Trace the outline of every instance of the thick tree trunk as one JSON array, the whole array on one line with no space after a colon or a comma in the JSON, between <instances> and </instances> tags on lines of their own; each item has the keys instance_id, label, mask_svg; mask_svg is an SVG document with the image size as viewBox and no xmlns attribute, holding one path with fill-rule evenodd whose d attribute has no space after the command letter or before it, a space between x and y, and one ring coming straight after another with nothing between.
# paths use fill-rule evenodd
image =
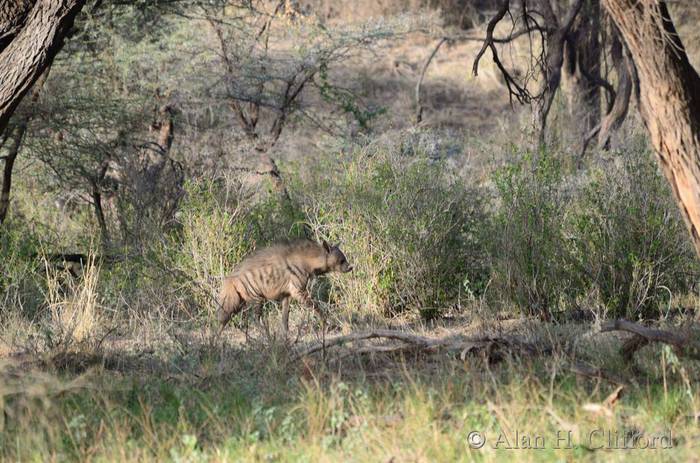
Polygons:
<instances>
[{"instance_id":1,"label":"thick tree trunk","mask_svg":"<svg viewBox=\"0 0 700 463\"><path fill-rule=\"evenodd\" d=\"M665 3L657 0L603 0L603 4L617 25L630 51L638 72L640 91L640 110L663 171L671 186L691 234L696 251L700 254L700 77L690 64L682 43L674 28Z\"/></svg>"},{"instance_id":2,"label":"thick tree trunk","mask_svg":"<svg viewBox=\"0 0 700 463\"><path fill-rule=\"evenodd\" d=\"M4 49L8 45L21 29L34 0L5 0L0 3L0 54Z\"/></svg>"},{"instance_id":3,"label":"thick tree trunk","mask_svg":"<svg viewBox=\"0 0 700 463\"><path fill-rule=\"evenodd\" d=\"M12 114L21 100L50 63L60 47L77 14L87 0L41 0L27 1L3 0L0 9L0 25L8 29L0 31L0 133L4 132ZM8 7L17 3L23 7Z\"/></svg>"}]
</instances>

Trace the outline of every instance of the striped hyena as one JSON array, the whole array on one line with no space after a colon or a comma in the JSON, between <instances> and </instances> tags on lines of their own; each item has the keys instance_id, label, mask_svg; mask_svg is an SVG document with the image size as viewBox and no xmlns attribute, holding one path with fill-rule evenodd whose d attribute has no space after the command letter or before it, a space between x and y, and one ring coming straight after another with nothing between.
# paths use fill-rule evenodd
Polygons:
<instances>
[{"instance_id":1,"label":"striped hyena","mask_svg":"<svg viewBox=\"0 0 700 463\"><path fill-rule=\"evenodd\" d=\"M240 312L247 303L259 305L266 301L281 301L283 309L282 327L286 336L288 329L288 319L290 298L306 305L310 306L320 314L318 307L311 299L306 289L308 281L313 276L335 271L345 273L353 270L339 246L331 246L325 241L321 244L305 239L295 241L274 245L257 251L245 258L223 282L220 295L219 323L221 333L232 316Z\"/></svg>"}]
</instances>

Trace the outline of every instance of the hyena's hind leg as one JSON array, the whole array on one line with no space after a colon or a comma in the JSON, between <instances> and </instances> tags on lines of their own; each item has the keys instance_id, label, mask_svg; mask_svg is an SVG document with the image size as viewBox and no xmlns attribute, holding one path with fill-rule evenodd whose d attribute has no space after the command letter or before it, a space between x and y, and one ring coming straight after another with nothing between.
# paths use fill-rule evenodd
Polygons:
<instances>
[{"instance_id":1,"label":"hyena's hind leg","mask_svg":"<svg viewBox=\"0 0 700 463\"><path fill-rule=\"evenodd\" d=\"M221 294L220 301L220 305L218 313L219 329L218 335L220 336L226 326L233 316L241 311L245 303L242 299L237 291L232 287L227 287L225 286Z\"/></svg>"}]
</instances>

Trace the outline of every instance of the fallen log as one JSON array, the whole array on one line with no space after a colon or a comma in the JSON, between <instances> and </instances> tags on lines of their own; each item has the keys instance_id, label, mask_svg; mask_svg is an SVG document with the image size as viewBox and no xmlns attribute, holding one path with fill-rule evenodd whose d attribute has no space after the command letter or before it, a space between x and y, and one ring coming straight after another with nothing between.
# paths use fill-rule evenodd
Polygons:
<instances>
[{"instance_id":1,"label":"fallen log","mask_svg":"<svg viewBox=\"0 0 700 463\"><path fill-rule=\"evenodd\" d=\"M353 350L350 354L387 353L393 353L408 350L414 350L435 351L440 349L450 351L459 351L462 359L469 353L478 350L486 349L490 352L499 347L504 347L512 350L516 349L530 353L546 352L546 350L524 341L512 338L486 336L482 337L470 338L458 335L454 335L441 338L433 338L396 330L384 329L378 329L367 331L351 333L328 338L324 341L315 343L298 349L292 359L297 360L323 350L365 340L378 339L384 339L399 341L404 344L392 345L380 345L362 346Z\"/></svg>"},{"instance_id":2,"label":"fallen log","mask_svg":"<svg viewBox=\"0 0 700 463\"><path fill-rule=\"evenodd\" d=\"M617 319L603 323L601 327L601 332L622 331L632 333L634 336L626 341L621 348L621 355L627 360L631 360L635 352L650 343L662 343L672 346L678 356L690 358L696 360L700 360L700 346L692 340L686 335L656 328L649 327L623 319Z\"/></svg>"}]
</instances>

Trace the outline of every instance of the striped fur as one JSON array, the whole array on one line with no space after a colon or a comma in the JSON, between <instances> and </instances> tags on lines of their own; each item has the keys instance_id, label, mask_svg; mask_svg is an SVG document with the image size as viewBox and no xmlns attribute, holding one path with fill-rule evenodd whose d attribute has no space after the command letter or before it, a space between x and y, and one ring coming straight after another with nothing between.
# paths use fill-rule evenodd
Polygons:
<instances>
[{"instance_id":1,"label":"striped fur","mask_svg":"<svg viewBox=\"0 0 700 463\"><path fill-rule=\"evenodd\" d=\"M219 319L221 332L232 317L243 309L246 304L259 305L266 301L281 301L283 306L283 328L286 336L288 329L288 319L289 303L292 299L318 310L308 294L306 289L309 279L313 276L335 271L340 272L350 272L352 268L338 246L331 246L325 241L321 244L308 240L297 240L271 246L257 251L245 258L223 282L220 295L220 304Z\"/></svg>"}]
</instances>

